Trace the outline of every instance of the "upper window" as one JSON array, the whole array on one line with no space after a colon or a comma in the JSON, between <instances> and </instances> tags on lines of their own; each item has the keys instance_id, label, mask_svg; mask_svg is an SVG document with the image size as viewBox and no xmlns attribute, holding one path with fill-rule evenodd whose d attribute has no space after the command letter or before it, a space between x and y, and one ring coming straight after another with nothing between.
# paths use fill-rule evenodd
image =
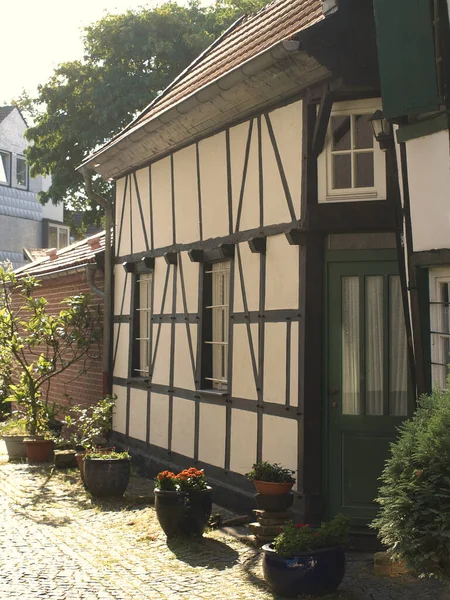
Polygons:
<instances>
[{"instance_id":1,"label":"upper window","mask_svg":"<svg viewBox=\"0 0 450 600\"><path fill-rule=\"evenodd\" d=\"M151 358L151 338L152 316L152 291L153 271L137 272L135 282L135 296L133 320L133 369L132 376L139 377L146 377L150 376Z\"/></svg>"},{"instance_id":2,"label":"upper window","mask_svg":"<svg viewBox=\"0 0 450 600\"><path fill-rule=\"evenodd\" d=\"M373 101L336 103L331 115L325 150L319 158L319 197L320 201L370 200L386 198L385 168L385 155L374 140L370 120L371 116L379 106Z\"/></svg>"},{"instance_id":3,"label":"upper window","mask_svg":"<svg viewBox=\"0 0 450 600\"><path fill-rule=\"evenodd\" d=\"M26 158L18 156L16 158L16 186L23 188L28 188L28 168L26 162Z\"/></svg>"},{"instance_id":4,"label":"upper window","mask_svg":"<svg viewBox=\"0 0 450 600\"><path fill-rule=\"evenodd\" d=\"M48 231L48 248L57 248L59 249L68 246L69 242L69 228L68 226L53 224L49 224Z\"/></svg>"},{"instance_id":5,"label":"upper window","mask_svg":"<svg viewBox=\"0 0 450 600\"><path fill-rule=\"evenodd\" d=\"M0 184L6 185L10 185L11 171L11 154L7 152L0 151Z\"/></svg>"},{"instance_id":6,"label":"upper window","mask_svg":"<svg viewBox=\"0 0 450 600\"><path fill-rule=\"evenodd\" d=\"M203 387L218 390L228 390L228 345L231 260L205 264L204 296L205 304L204 309L203 358Z\"/></svg>"},{"instance_id":7,"label":"upper window","mask_svg":"<svg viewBox=\"0 0 450 600\"><path fill-rule=\"evenodd\" d=\"M432 382L433 386L438 386L444 390L447 386L447 377L449 373L450 353L450 271L438 270L440 271L430 271L430 310L431 344Z\"/></svg>"}]
</instances>

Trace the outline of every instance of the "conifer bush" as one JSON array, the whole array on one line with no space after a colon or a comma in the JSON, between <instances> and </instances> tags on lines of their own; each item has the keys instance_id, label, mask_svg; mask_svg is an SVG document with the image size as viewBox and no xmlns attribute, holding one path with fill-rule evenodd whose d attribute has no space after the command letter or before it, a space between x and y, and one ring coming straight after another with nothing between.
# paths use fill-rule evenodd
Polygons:
<instances>
[{"instance_id":1,"label":"conifer bush","mask_svg":"<svg viewBox=\"0 0 450 600\"><path fill-rule=\"evenodd\" d=\"M394 560L404 560L420 575L450 579L450 391L436 389L432 394L421 398L415 415L400 426L398 440L391 445L391 455L382 474L378 502L381 508L372 526L378 529L378 536L388 548ZM447 384L450 390L450 379Z\"/></svg>"}]
</instances>

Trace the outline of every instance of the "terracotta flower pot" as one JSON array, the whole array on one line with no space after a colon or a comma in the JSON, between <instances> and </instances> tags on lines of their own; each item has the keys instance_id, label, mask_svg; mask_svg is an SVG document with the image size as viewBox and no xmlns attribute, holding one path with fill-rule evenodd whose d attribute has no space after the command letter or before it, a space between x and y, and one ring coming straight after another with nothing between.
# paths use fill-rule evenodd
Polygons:
<instances>
[{"instance_id":1,"label":"terracotta flower pot","mask_svg":"<svg viewBox=\"0 0 450 600\"><path fill-rule=\"evenodd\" d=\"M276 482L268 482L264 481L254 480L254 484L256 489L260 494L265 495L272 495L270 496L288 494L292 488L294 482L284 482L280 483Z\"/></svg>"},{"instance_id":2,"label":"terracotta flower pot","mask_svg":"<svg viewBox=\"0 0 450 600\"><path fill-rule=\"evenodd\" d=\"M38 463L48 462L50 460L51 454L53 450L54 444L53 440L43 439L25 439L24 442L27 457L29 462Z\"/></svg>"}]
</instances>

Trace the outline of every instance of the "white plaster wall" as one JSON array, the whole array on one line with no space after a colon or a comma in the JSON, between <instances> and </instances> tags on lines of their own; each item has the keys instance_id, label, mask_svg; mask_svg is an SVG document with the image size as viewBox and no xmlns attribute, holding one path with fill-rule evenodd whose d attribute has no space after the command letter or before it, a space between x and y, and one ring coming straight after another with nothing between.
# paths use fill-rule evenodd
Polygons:
<instances>
[{"instance_id":1,"label":"white plaster wall","mask_svg":"<svg viewBox=\"0 0 450 600\"><path fill-rule=\"evenodd\" d=\"M228 196L227 185L226 137L224 131L210 138L205 139L199 142L200 171L202 203L203 238L207 239L229 235Z\"/></svg>"},{"instance_id":2,"label":"white plaster wall","mask_svg":"<svg viewBox=\"0 0 450 600\"><path fill-rule=\"evenodd\" d=\"M244 398L252 400L257 400L257 393L251 358L249 339L246 324L235 324L233 327L233 365L232 388L232 396L239 398ZM258 324L251 324L250 327L257 369L258 369Z\"/></svg>"},{"instance_id":3,"label":"white plaster wall","mask_svg":"<svg viewBox=\"0 0 450 600\"><path fill-rule=\"evenodd\" d=\"M187 253L183 252L178 255L179 266L181 262L182 268L188 313L198 313L198 299L199 271L200 265L191 261ZM184 307L181 284L180 268L178 266L177 299L177 305L176 309L177 313L184 313Z\"/></svg>"},{"instance_id":4,"label":"white plaster wall","mask_svg":"<svg viewBox=\"0 0 450 600\"><path fill-rule=\"evenodd\" d=\"M257 433L257 414L246 411L233 409L232 412L231 445L230 462L230 469L235 472L242 474L249 472L256 461Z\"/></svg>"},{"instance_id":5,"label":"white plaster wall","mask_svg":"<svg viewBox=\"0 0 450 600\"><path fill-rule=\"evenodd\" d=\"M150 432L149 441L150 443L163 448L168 448L168 434L169 412L168 404L169 402L168 396L154 393L151 393L150 408Z\"/></svg>"},{"instance_id":6,"label":"white plaster wall","mask_svg":"<svg viewBox=\"0 0 450 600\"><path fill-rule=\"evenodd\" d=\"M266 310L285 309L299 309L299 247L294 245L290 245L284 235L268 236L267 241L266 268Z\"/></svg>"},{"instance_id":7,"label":"white plaster wall","mask_svg":"<svg viewBox=\"0 0 450 600\"><path fill-rule=\"evenodd\" d=\"M225 463L225 442L226 420L226 411L225 406L220 406L201 404L200 409L199 453L199 460L223 468Z\"/></svg>"},{"instance_id":8,"label":"white plaster wall","mask_svg":"<svg viewBox=\"0 0 450 600\"><path fill-rule=\"evenodd\" d=\"M174 376L174 387L191 390L196 390L195 381L195 376L192 367L192 363L189 348L187 331L185 324L176 323L175 328L175 353ZM189 324L194 360L194 369L196 360L197 348L197 326L193 324Z\"/></svg>"},{"instance_id":9,"label":"white plaster wall","mask_svg":"<svg viewBox=\"0 0 450 600\"><path fill-rule=\"evenodd\" d=\"M240 221L238 230L240 231L257 228L260 224L259 173L258 146L258 135L257 120L253 119L230 129L230 146L232 189L233 223L233 230L237 231L237 222L239 203L242 192L243 200ZM244 183L244 173L245 155L251 122L252 128L249 158L246 175Z\"/></svg>"},{"instance_id":10,"label":"white plaster wall","mask_svg":"<svg viewBox=\"0 0 450 600\"><path fill-rule=\"evenodd\" d=\"M266 461L279 463L285 467L293 470L297 470L297 449L298 445L297 428L297 421L292 419L287 419L264 414L263 421L263 444L262 459ZM298 479L298 475L294 476Z\"/></svg>"},{"instance_id":11,"label":"white plaster wall","mask_svg":"<svg viewBox=\"0 0 450 600\"><path fill-rule=\"evenodd\" d=\"M165 385L169 386L170 380L170 353L171 331L171 323L162 323L161 325L157 324L153 324L153 355L152 360L155 360L154 369L152 379L153 383ZM158 333L159 326L161 328L158 346L156 349L156 342ZM155 353L155 348L156 350L156 358L154 358Z\"/></svg>"},{"instance_id":12,"label":"white plaster wall","mask_svg":"<svg viewBox=\"0 0 450 600\"><path fill-rule=\"evenodd\" d=\"M155 260L155 264L153 276L154 282L154 286L153 313L157 315L160 314L167 314L172 313L173 289L173 285L174 267L168 265L163 257L157 257ZM167 270L169 270L169 275L166 293L164 298L164 292ZM164 306L163 303L163 297L164 299Z\"/></svg>"},{"instance_id":13,"label":"white plaster wall","mask_svg":"<svg viewBox=\"0 0 450 600\"><path fill-rule=\"evenodd\" d=\"M174 397L173 402L173 416L172 439L172 451L188 457L194 457L194 440L195 418L195 403L186 399Z\"/></svg>"},{"instance_id":14,"label":"white plaster wall","mask_svg":"<svg viewBox=\"0 0 450 600\"><path fill-rule=\"evenodd\" d=\"M115 229L116 233L115 238L115 252L117 256L123 255L124 253L119 246L119 240L121 229L121 216L124 199L124 193L125 187L126 177L123 177L116 182L116 188L115 211ZM122 246L122 240L120 240L121 244Z\"/></svg>"},{"instance_id":15,"label":"white plaster wall","mask_svg":"<svg viewBox=\"0 0 450 600\"><path fill-rule=\"evenodd\" d=\"M200 239L199 220L199 209L198 186L197 170L196 147L192 145L174 154L174 174L176 235L177 243L185 243L194 242Z\"/></svg>"},{"instance_id":16,"label":"white plaster wall","mask_svg":"<svg viewBox=\"0 0 450 600\"><path fill-rule=\"evenodd\" d=\"M273 403L284 404L286 400L286 355L287 323L265 323L264 388L264 401ZM291 336L290 398L290 402L292 406L298 406L298 323L292 323Z\"/></svg>"},{"instance_id":17,"label":"white plaster wall","mask_svg":"<svg viewBox=\"0 0 450 600\"><path fill-rule=\"evenodd\" d=\"M260 272L260 255L257 253L252 253L247 243L244 243L239 245L246 298L249 311L259 311ZM244 308L242 288L239 267L237 252L234 263L234 280L235 284L234 291L234 312L244 312Z\"/></svg>"},{"instance_id":18,"label":"white plaster wall","mask_svg":"<svg viewBox=\"0 0 450 600\"><path fill-rule=\"evenodd\" d=\"M303 127L302 120L302 101L299 101L273 111L269 114L282 164L287 181L297 220L301 218L302 162ZM270 198L266 197L265 207L272 202ZM264 144L271 143L269 138L265 136ZM283 191L283 197L277 200L282 201L286 204L285 196ZM270 223L265 219L266 224Z\"/></svg>"},{"instance_id":19,"label":"white plaster wall","mask_svg":"<svg viewBox=\"0 0 450 600\"><path fill-rule=\"evenodd\" d=\"M136 182L133 175L130 178L130 190L132 201L133 234L132 237L133 253L137 253L146 251L150 248L151 242L149 222L150 224L149 195L149 180L148 169L141 169L136 174ZM142 215L139 207L138 196L138 191L141 202ZM147 239L148 249L146 244L145 233L147 234Z\"/></svg>"},{"instance_id":20,"label":"white plaster wall","mask_svg":"<svg viewBox=\"0 0 450 600\"><path fill-rule=\"evenodd\" d=\"M147 391L139 389L131 389L130 402L129 436L142 441L146 441L147 427Z\"/></svg>"},{"instance_id":21,"label":"white plaster wall","mask_svg":"<svg viewBox=\"0 0 450 600\"><path fill-rule=\"evenodd\" d=\"M64 204L62 203L55 205L50 201L42 206L42 214L43 218L45 218L62 223L64 219ZM41 189L45 187L42 182L43 178L39 175L39 179L41 179L40 185L38 187ZM31 188L31 179L30 181L30 190ZM50 179L48 176L46 180ZM45 188L48 189L49 185Z\"/></svg>"},{"instance_id":22,"label":"white plaster wall","mask_svg":"<svg viewBox=\"0 0 450 600\"><path fill-rule=\"evenodd\" d=\"M122 219L122 213L119 214L119 224L121 224L120 255L128 255L134 251L134 246L132 249L132 233L131 228L133 225L133 234L135 227L135 223L132 224L131 218L132 204L133 200L132 195L132 190L133 184L131 176L127 176L128 183L126 188L124 204L123 217ZM137 215L133 215L133 221L136 216Z\"/></svg>"},{"instance_id":23,"label":"white plaster wall","mask_svg":"<svg viewBox=\"0 0 450 600\"><path fill-rule=\"evenodd\" d=\"M128 378L128 359L129 337L129 325L125 323L121 323L119 324L114 324L114 341L113 352L116 352L113 368L114 374L115 377Z\"/></svg>"},{"instance_id":24,"label":"white plaster wall","mask_svg":"<svg viewBox=\"0 0 450 600\"><path fill-rule=\"evenodd\" d=\"M172 221L172 195L171 172L171 163L170 156L151 165L152 206L153 217L155 225L154 228L154 245L156 249L168 246L173 243Z\"/></svg>"},{"instance_id":25,"label":"white plaster wall","mask_svg":"<svg viewBox=\"0 0 450 600\"><path fill-rule=\"evenodd\" d=\"M131 289L132 275L124 271L123 265L116 265L114 271L114 310L116 315L129 315L131 312Z\"/></svg>"},{"instance_id":26,"label":"white plaster wall","mask_svg":"<svg viewBox=\"0 0 450 600\"><path fill-rule=\"evenodd\" d=\"M112 426L113 430L119 433L126 434L126 417L127 395L127 388L121 386L113 385L112 391L117 397L115 402L115 406L113 412L113 421Z\"/></svg>"},{"instance_id":27,"label":"white plaster wall","mask_svg":"<svg viewBox=\"0 0 450 600\"><path fill-rule=\"evenodd\" d=\"M406 142L408 167L414 251L419 251L443 248L450 248L450 172L449 131L442 131L431 135Z\"/></svg>"}]
</instances>

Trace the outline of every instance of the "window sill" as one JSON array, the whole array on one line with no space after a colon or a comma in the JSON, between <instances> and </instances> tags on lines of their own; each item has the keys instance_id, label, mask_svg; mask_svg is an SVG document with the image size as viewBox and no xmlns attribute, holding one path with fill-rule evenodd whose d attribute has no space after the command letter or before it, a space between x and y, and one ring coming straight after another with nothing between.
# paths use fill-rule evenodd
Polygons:
<instances>
[{"instance_id":1,"label":"window sill","mask_svg":"<svg viewBox=\"0 0 450 600\"><path fill-rule=\"evenodd\" d=\"M198 389L200 390L196 390L196 394L206 396L221 397L226 398L228 395L228 391L226 390L203 389L202 389Z\"/></svg>"},{"instance_id":2,"label":"window sill","mask_svg":"<svg viewBox=\"0 0 450 600\"><path fill-rule=\"evenodd\" d=\"M321 203L336 202L349 202L356 201L375 200L379 199L379 194L375 191L376 192L357 193L353 194L349 193L327 195L324 200L320 200Z\"/></svg>"}]
</instances>

